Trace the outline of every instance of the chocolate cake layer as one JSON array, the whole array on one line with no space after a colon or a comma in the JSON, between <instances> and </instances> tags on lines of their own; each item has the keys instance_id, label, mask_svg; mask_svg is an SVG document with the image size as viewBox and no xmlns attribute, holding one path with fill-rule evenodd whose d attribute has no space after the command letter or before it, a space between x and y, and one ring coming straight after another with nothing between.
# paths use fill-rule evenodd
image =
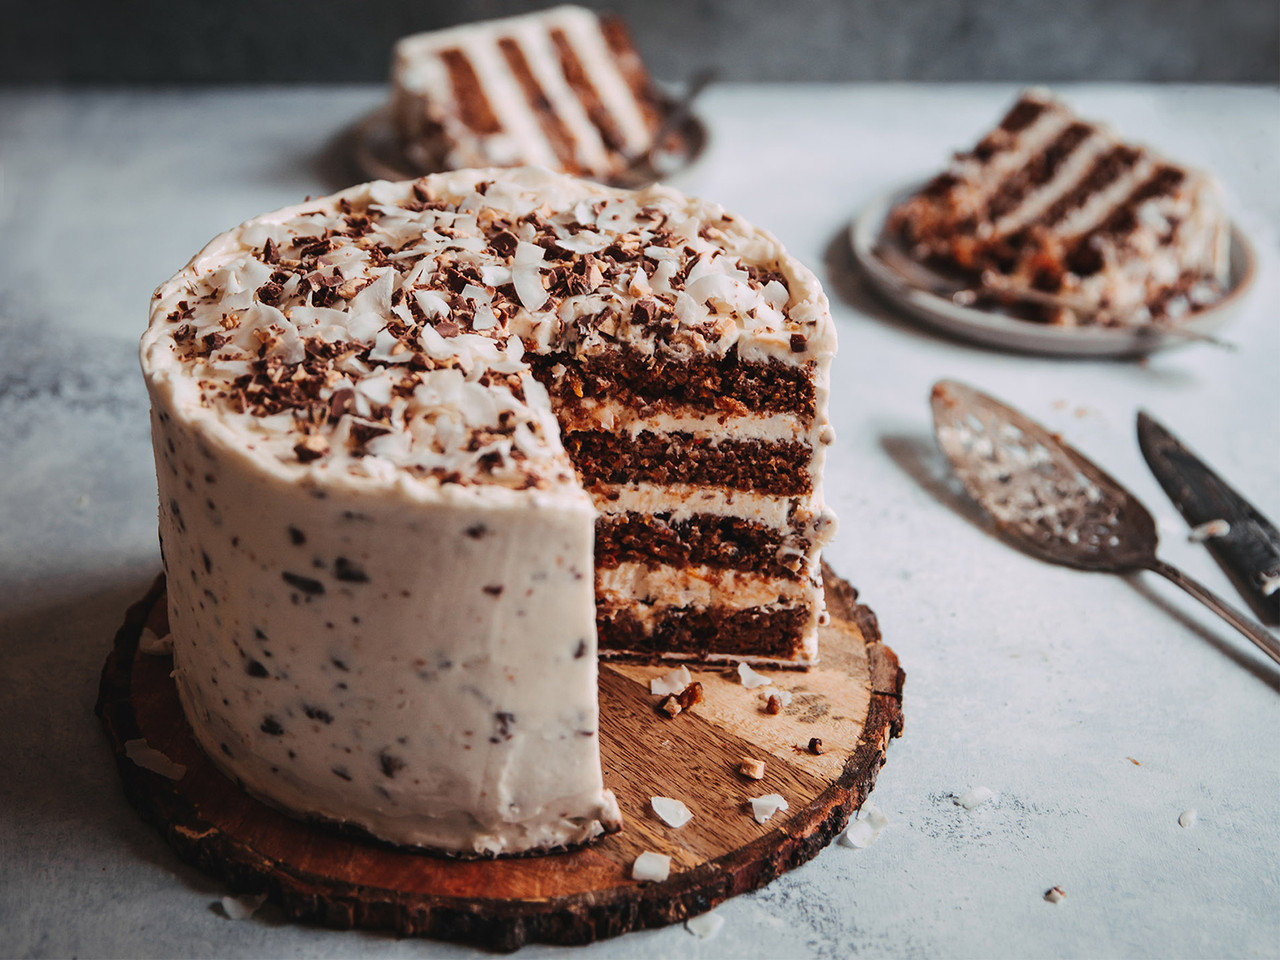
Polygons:
<instances>
[{"instance_id":1,"label":"chocolate cake layer","mask_svg":"<svg viewBox=\"0 0 1280 960\"><path fill-rule=\"evenodd\" d=\"M1110 149L1098 156L1082 179L1052 204L1035 220L1039 226L1053 227L1074 211L1082 207L1087 201L1119 179L1135 166L1142 154L1140 150L1121 144Z\"/></svg>"},{"instance_id":2,"label":"chocolate cake layer","mask_svg":"<svg viewBox=\"0 0 1280 960\"><path fill-rule=\"evenodd\" d=\"M634 437L598 431L569 433L563 444L584 484L671 483L710 485L782 496L799 496L811 492L809 467L813 454L809 445L790 441L769 443L723 439L713 442L689 433L656 434L645 431Z\"/></svg>"},{"instance_id":3,"label":"chocolate cake layer","mask_svg":"<svg viewBox=\"0 0 1280 960\"><path fill-rule=\"evenodd\" d=\"M745 362L733 350L723 358L696 357L678 362L666 362L639 353L620 351L578 358L563 353L528 357L535 377L546 386L553 399L570 406L579 398L599 398L634 408L656 407L660 412L687 409L709 413L794 413L807 424L812 421L815 407L815 389L809 365L789 365L776 360L765 362ZM565 368L558 378L553 371L558 365Z\"/></svg>"},{"instance_id":4,"label":"chocolate cake layer","mask_svg":"<svg viewBox=\"0 0 1280 960\"><path fill-rule=\"evenodd\" d=\"M574 139L566 124L555 110L534 74L519 43L509 37L498 41L498 46L508 66L519 85L531 110L537 118L543 134L554 151L564 171L577 174L583 171L577 162Z\"/></svg>"},{"instance_id":5,"label":"chocolate cake layer","mask_svg":"<svg viewBox=\"0 0 1280 960\"><path fill-rule=\"evenodd\" d=\"M469 128L477 133L488 134L500 132L502 128L490 105L479 78L470 60L462 50L444 50L440 56L447 68L461 120Z\"/></svg>"},{"instance_id":6,"label":"chocolate cake layer","mask_svg":"<svg viewBox=\"0 0 1280 960\"><path fill-rule=\"evenodd\" d=\"M564 30L554 28L549 34L558 56L561 68L566 81L581 103L589 119L597 129L604 144L611 150L620 150L626 141L612 114L604 104L587 71Z\"/></svg>"},{"instance_id":7,"label":"chocolate cake layer","mask_svg":"<svg viewBox=\"0 0 1280 960\"><path fill-rule=\"evenodd\" d=\"M1094 275L1104 267L1104 260L1099 251L1099 243L1104 239L1125 237L1138 226L1138 210L1146 201L1171 194L1184 180L1185 174L1176 167L1165 164L1159 166L1147 179L1136 187L1115 210L1111 212L1101 224L1077 240L1067 255L1066 262L1070 269L1082 276Z\"/></svg>"},{"instance_id":8,"label":"chocolate cake layer","mask_svg":"<svg viewBox=\"0 0 1280 960\"><path fill-rule=\"evenodd\" d=\"M1005 180L987 202L986 219L995 221L1020 205L1032 191L1050 182L1058 173L1065 161L1093 133L1093 127L1083 123L1072 123L1041 152L1034 156L1022 167Z\"/></svg>"},{"instance_id":9,"label":"chocolate cake layer","mask_svg":"<svg viewBox=\"0 0 1280 960\"><path fill-rule=\"evenodd\" d=\"M595 560L598 568L613 568L625 562L679 566L700 565L729 569L743 569L771 577L799 580L806 574L802 563L792 570L779 561L780 551L784 545L782 532L770 527L739 518L705 514L674 522L662 516L628 513L599 517L595 529ZM808 540L789 538L795 542L788 544L807 551Z\"/></svg>"},{"instance_id":10,"label":"chocolate cake layer","mask_svg":"<svg viewBox=\"0 0 1280 960\"><path fill-rule=\"evenodd\" d=\"M801 655L801 634L810 617L810 612L801 606L771 606L744 609L708 608L669 608L655 615L648 626L630 611L597 607L597 628L602 656L618 653L624 656L650 657L665 653L684 654L700 660L713 656L747 655L780 660L793 659Z\"/></svg>"}]
</instances>

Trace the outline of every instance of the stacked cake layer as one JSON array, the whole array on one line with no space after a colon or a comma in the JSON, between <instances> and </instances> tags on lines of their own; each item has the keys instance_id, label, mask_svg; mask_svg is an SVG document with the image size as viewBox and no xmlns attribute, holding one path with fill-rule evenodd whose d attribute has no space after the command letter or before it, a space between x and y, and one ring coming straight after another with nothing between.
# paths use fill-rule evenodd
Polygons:
<instances>
[{"instance_id":1,"label":"stacked cake layer","mask_svg":"<svg viewBox=\"0 0 1280 960\"><path fill-rule=\"evenodd\" d=\"M571 173L605 180L617 177L650 148L661 119L660 105L651 81L621 19L570 5L533 13L409 36L396 44L391 77L393 122L405 155L422 170L495 165L537 164Z\"/></svg>"},{"instance_id":2,"label":"stacked cake layer","mask_svg":"<svg viewBox=\"0 0 1280 960\"><path fill-rule=\"evenodd\" d=\"M1105 127L1082 120L1046 92L1033 90L1024 94L998 125L969 152L958 154L948 168L893 211L888 225L922 261L979 275L993 292L1028 290L1056 297L1036 317L1060 324L1135 324L1171 321L1220 297L1226 280L1229 227L1215 183L1206 175L1171 163L1145 148L1123 142Z\"/></svg>"},{"instance_id":3,"label":"stacked cake layer","mask_svg":"<svg viewBox=\"0 0 1280 960\"><path fill-rule=\"evenodd\" d=\"M387 840L470 853L514 852L582 842L617 824L617 811L599 776L595 678L597 646L618 655L810 663L823 610L819 549L833 531L820 486L824 446L833 440L825 408L835 332L818 282L767 234L709 204L657 187L632 194L534 168L457 171L402 184L375 183L255 219L216 239L156 293L141 355L150 388L177 686L195 735L214 759L255 793L290 810L359 826Z\"/></svg>"}]
</instances>

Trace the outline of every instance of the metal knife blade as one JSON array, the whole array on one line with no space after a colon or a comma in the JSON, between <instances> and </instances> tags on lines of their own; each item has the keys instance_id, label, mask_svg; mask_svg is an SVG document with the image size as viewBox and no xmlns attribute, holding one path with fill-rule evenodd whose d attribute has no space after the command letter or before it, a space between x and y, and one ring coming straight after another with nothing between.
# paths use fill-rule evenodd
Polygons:
<instances>
[{"instance_id":1,"label":"metal knife blade","mask_svg":"<svg viewBox=\"0 0 1280 960\"><path fill-rule=\"evenodd\" d=\"M1280 623L1280 533L1272 523L1196 456L1189 451L1165 428L1141 410L1136 421L1140 448L1151 470L1180 513L1193 528L1220 518L1230 524L1226 535L1208 538L1204 543L1239 591L1266 623Z\"/></svg>"}]
</instances>

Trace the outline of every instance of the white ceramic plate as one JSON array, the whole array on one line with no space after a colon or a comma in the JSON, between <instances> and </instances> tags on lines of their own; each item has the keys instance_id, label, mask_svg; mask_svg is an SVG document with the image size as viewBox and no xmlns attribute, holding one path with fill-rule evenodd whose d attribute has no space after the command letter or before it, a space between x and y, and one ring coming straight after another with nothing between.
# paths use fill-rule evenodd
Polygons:
<instances>
[{"instance_id":1,"label":"white ceramic plate","mask_svg":"<svg viewBox=\"0 0 1280 960\"><path fill-rule=\"evenodd\" d=\"M368 178L398 181L417 177L434 171L420 169L403 155L392 128L389 108L384 106L368 115L356 124L353 131L353 155L357 168ZM625 186L633 188L674 176L692 166L705 152L708 140L707 128L699 118L691 114L675 128L680 135L680 149L673 152L664 152L654 160L656 171L647 167L626 178Z\"/></svg>"},{"instance_id":2,"label":"white ceramic plate","mask_svg":"<svg viewBox=\"0 0 1280 960\"><path fill-rule=\"evenodd\" d=\"M1177 327L1191 336L1182 336L1152 327L1114 328L1089 326L1059 327L1032 322L999 311L964 306L927 288L935 283L944 287L952 281L913 261L908 271L886 261L875 251L882 245L894 245L903 258L910 259L895 238L884 236L884 226L890 210L901 200L919 190L923 183L915 183L883 193L870 202L850 226L850 239L854 255L876 288L892 303L937 330L977 343L1021 352L1065 356L1119 357L1144 355L1158 349L1195 342L1197 337L1210 337L1237 313L1256 275L1256 256L1245 235L1233 224L1230 237L1228 290L1223 298L1208 307L1192 312Z\"/></svg>"}]
</instances>

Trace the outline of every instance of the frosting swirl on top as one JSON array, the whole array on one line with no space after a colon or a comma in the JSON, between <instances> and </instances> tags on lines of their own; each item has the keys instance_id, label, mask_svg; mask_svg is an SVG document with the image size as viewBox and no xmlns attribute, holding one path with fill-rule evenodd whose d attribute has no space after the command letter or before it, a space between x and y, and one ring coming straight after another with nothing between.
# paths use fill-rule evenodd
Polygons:
<instances>
[{"instance_id":1,"label":"frosting swirl on top","mask_svg":"<svg viewBox=\"0 0 1280 960\"><path fill-rule=\"evenodd\" d=\"M710 204L659 186L635 192L612 189L536 168L453 171L403 183L375 182L251 220L214 240L155 294L141 358L154 388L170 391L180 410L279 473L434 488L452 484L547 489L576 485L545 390L530 373L525 353L589 355L619 350L657 360L736 354L742 360L796 364L820 361L835 352L835 337L825 300L814 276L788 257L775 238Z\"/></svg>"}]
</instances>

